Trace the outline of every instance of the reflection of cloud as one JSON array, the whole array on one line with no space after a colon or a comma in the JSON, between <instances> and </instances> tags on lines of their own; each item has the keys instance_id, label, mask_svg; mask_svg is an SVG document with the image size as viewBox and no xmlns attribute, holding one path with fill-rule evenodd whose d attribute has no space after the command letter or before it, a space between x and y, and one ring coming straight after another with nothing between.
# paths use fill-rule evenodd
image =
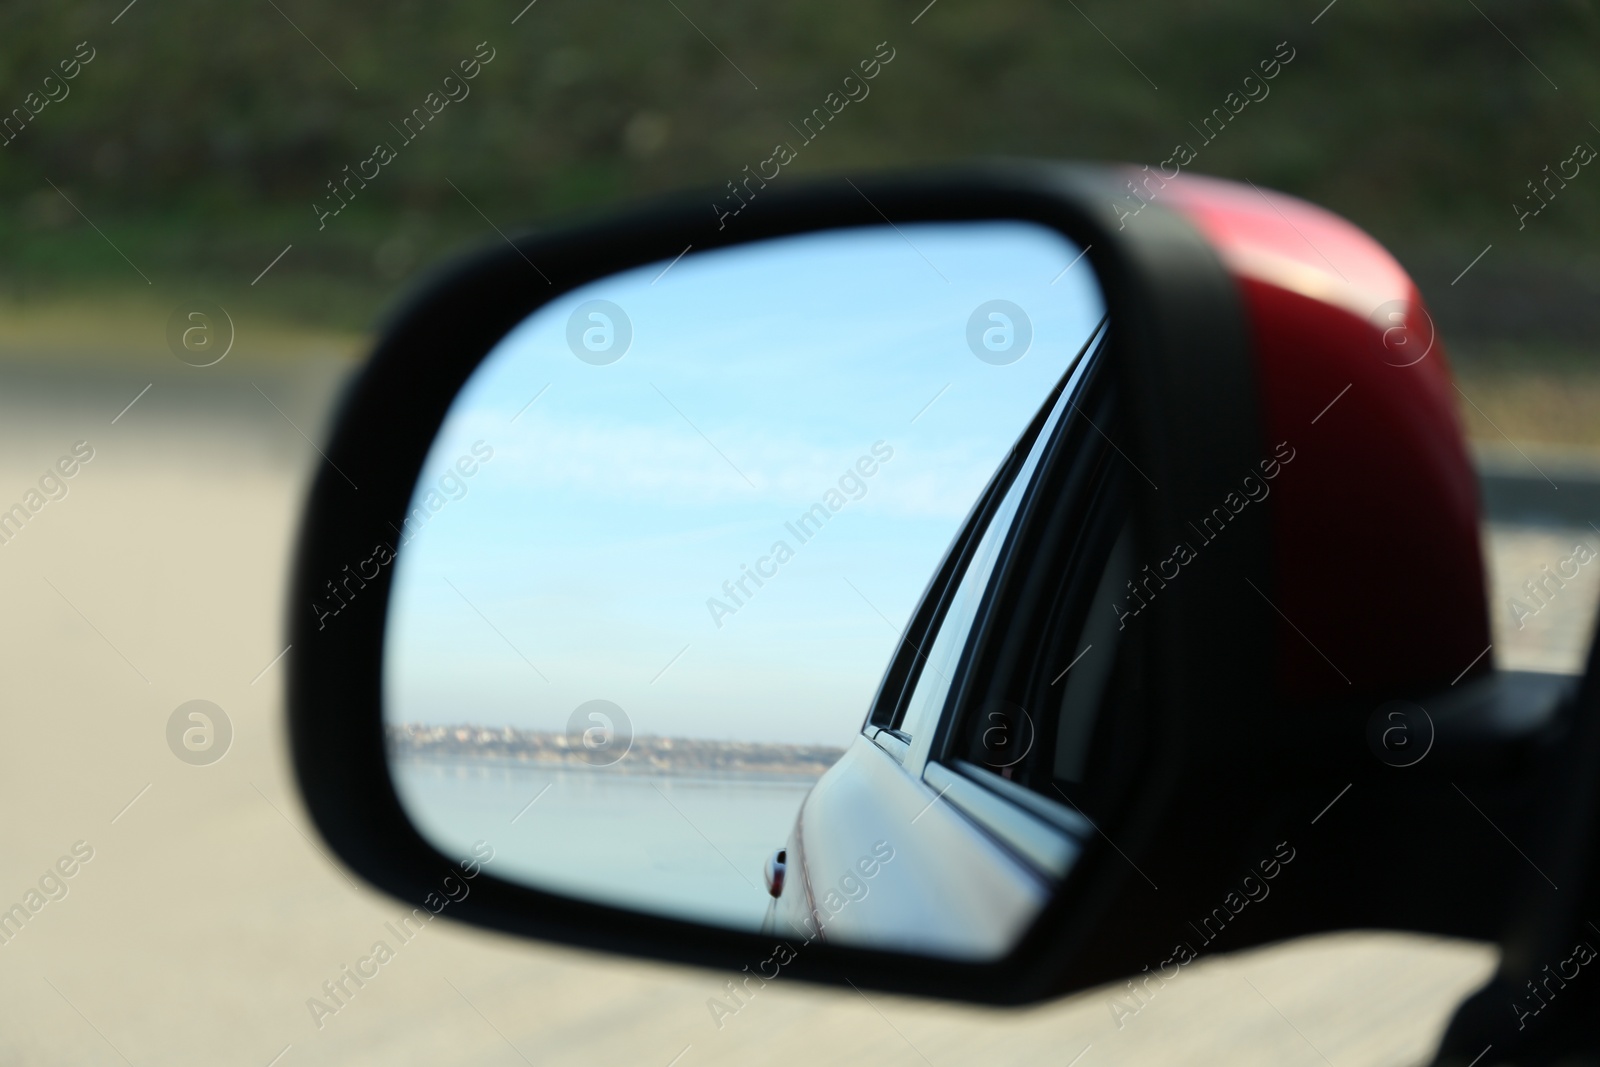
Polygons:
<instances>
[{"instance_id":1,"label":"reflection of cloud","mask_svg":"<svg viewBox=\"0 0 1600 1067\"><path fill-rule=\"evenodd\" d=\"M495 440L491 422L474 414L452 428L452 438L478 436L493 442L496 452L496 486L536 493L563 490L605 501L741 504L782 509L807 506L835 486L861 456L869 455L873 441L841 442L825 446L795 437L726 432L716 444L757 487L753 492L718 453L688 427L631 423L610 426L546 419ZM888 440L895 456L864 481L869 488L862 506L880 514L904 517L962 517L1003 455L991 439L943 440L936 444Z\"/></svg>"},{"instance_id":2,"label":"reflection of cloud","mask_svg":"<svg viewBox=\"0 0 1600 1067\"><path fill-rule=\"evenodd\" d=\"M994 472L994 467L973 461L970 454L953 449L941 449L915 466L909 461L901 479L886 480L873 502L878 510L903 517L960 519L966 516L982 489Z\"/></svg>"},{"instance_id":3,"label":"reflection of cloud","mask_svg":"<svg viewBox=\"0 0 1600 1067\"><path fill-rule=\"evenodd\" d=\"M717 500L751 498L751 490L725 460L688 428L634 424L603 426L593 423L566 423L546 420L524 432L505 446L509 471L506 483L530 490L577 489L600 498ZM720 445L760 489L767 483L765 465L753 462L737 448Z\"/></svg>"}]
</instances>

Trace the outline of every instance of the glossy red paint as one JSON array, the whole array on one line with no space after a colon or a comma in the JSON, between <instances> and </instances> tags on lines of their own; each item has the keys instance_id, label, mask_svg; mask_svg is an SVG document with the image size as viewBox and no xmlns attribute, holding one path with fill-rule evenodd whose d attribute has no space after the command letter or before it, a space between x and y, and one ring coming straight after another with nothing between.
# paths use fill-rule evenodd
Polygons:
<instances>
[{"instance_id":1,"label":"glossy red paint","mask_svg":"<svg viewBox=\"0 0 1600 1067\"><path fill-rule=\"evenodd\" d=\"M1283 441L1294 455L1271 484L1275 587L1264 592L1280 614L1277 635L1280 692L1296 700L1423 690L1491 670L1477 484L1456 412L1457 392L1433 324L1412 281L1390 254L1356 226L1305 201L1228 182L1185 176L1166 183L1153 196L1190 219L1210 241L1240 286L1253 339L1268 453Z\"/></svg>"}]
</instances>

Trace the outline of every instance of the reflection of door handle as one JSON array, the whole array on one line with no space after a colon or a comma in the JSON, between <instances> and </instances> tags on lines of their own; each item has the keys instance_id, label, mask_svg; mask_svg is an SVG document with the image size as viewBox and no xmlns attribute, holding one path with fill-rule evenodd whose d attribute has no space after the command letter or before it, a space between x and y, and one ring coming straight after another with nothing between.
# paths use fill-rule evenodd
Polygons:
<instances>
[{"instance_id":1,"label":"reflection of door handle","mask_svg":"<svg viewBox=\"0 0 1600 1067\"><path fill-rule=\"evenodd\" d=\"M767 887L769 894L776 899L783 893L786 868L786 849L779 849L770 856L766 864L764 874Z\"/></svg>"}]
</instances>

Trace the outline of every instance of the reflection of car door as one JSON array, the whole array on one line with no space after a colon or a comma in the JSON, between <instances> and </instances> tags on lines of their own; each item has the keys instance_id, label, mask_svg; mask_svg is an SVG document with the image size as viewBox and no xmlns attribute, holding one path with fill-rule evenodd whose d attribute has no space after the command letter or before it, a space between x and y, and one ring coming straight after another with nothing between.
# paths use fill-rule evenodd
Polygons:
<instances>
[{"instance_id":1,"label":"reflection of car door","mask_svg":"<svg viewBox=\"0 0 1600 1067\"><path fill-rule=\"evenodd\" d=\"M1080 498L1080 520L1092 509L1106 511L1123 498L1106 487L1115 480L1091 412L1110 411L1102 375L1095 374L1099 349L1087 350L1038 414L975 508L909 625L862 734L808 795L786 849L787 881L774 908L772 933L975 959L999 957L1020 937L1076 857L1091 825L1071 807L1032 789L1055 783L1060 747L1083 749L1094 731L1035 721L1017 704L972 707L977 661L974 636L996 620L999 588L1022 572L1013 559L1026 528L1038 525L1039 496L1065 492ZM1109 540L1093 553L1073 553L1076 571L1092 566L1104 572ZM1121 528L1120 514L1115 523L1079 521L1077 531ZM1065 763L1082 762L1082 751L1072 751ZM1044 766L1031 780L1022 770Z\"/></svg>"}]
</instances>

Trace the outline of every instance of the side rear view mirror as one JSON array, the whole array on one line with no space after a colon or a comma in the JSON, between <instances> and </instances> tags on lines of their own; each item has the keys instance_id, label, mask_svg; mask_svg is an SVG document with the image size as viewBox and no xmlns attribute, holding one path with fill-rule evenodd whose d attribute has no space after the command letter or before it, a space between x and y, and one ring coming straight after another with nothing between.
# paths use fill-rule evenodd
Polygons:
<instances>
[{"instance_id":1,"label":"side rear view mirror","mask_svg":"<svg viewBox=\"0 0 1600 1067\"><path fill-rule=\"evenodd\" d=\"M347 401L311 497L294 578L290 739L308 809L331 848L362 876L401 899L492 928L559 942L734 971L1016 1004L1131 975L1161 982L1200 955L1343 926L1385 927L1492 939L1527 880L1457 794L1494 808L1572 720L1568 680L1493 670L1475 493L1441 345L1412 281L1371 238L1320 208L1246 186L1118 168L1012 164L762 190L737 217L676 200L592 225L508 241L446 269L393 319Z\"/></svg>"}]
</instances>

